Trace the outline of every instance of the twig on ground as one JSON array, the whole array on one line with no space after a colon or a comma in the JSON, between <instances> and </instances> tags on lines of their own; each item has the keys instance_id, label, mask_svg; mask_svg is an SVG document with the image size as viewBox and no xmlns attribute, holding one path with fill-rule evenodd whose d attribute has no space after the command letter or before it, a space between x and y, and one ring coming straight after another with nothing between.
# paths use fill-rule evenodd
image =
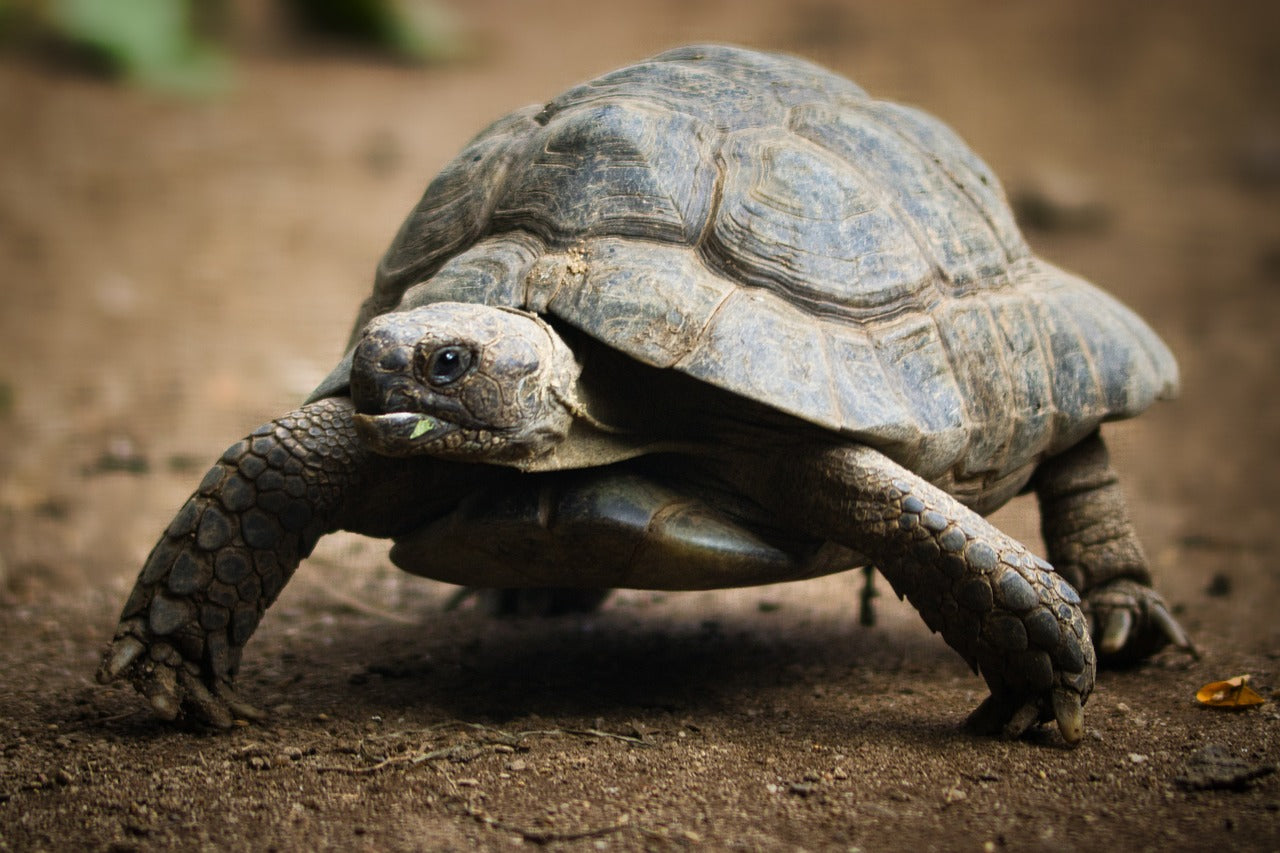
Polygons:
<instances>
[{"instance_id":1,"label":"twig on ground","mask_svg":"<svg viewBox=\"0 0 1280 853\"><path fill-rule=\"evenodd\" d=\"M630 815L622 814L613 824L576 831L559 831L548 829L529 829L511 824L494 817L485 812L466 805L463 810L467 816L487 826L518 835L524 840L536 844L547 844L555 842L569 841L600 837L620 831L630 826Z\"/></svg>"}]
</instances>

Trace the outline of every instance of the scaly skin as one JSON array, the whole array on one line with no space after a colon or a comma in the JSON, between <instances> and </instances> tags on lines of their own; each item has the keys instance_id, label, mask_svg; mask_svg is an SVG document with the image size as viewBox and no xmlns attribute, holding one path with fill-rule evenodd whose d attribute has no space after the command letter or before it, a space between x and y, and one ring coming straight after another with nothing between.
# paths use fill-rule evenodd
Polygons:
<instances>
[{"instance_id":1,"label":"scaly skin","mask_svg":"<svg viewBox=\"0 0 1280 853\"><path fill-rule=\"evenodd\" d=\"M353 439L349 403L325 399L264 425L222 455L175 517L147 559L98 674L100 682L125 676L147 697L158 716L171 720L187 709L216 726L230 726L233 715L257 719L263 714L241 699L231 687L242 649L265 611L322 534L335 528L347 492L356 484L366 454Z\"/></svg>"},{"instance_id":2,"label":"scaly skin","mask_svg":"<svg viewBox=\"0 0 1280 853\"><path fill-rule=\"evenodd\" d=\"M1059 572L1081 592L1101 664L1126 665L1141 661L1170 643L1195 655L1194 646L1169 611L1161 596L1153 589L1145 555L1129 515L1118 480L1100 435L1095 433L1071 449L1040 464L1032 482L1040 504L1042 532L1050 559Z\"/></svg>"},{"instance_id":3,"label":"scaly skin","mask_svg":"<svg viewBox=\"0 0 1280 853\"><path fill-rule=\"evenodd\" d=\"M944 492L871 448L852 445L838 448L791 449L763 463L763 454L730 475L762 502L810 532L833 539L865 555L880 569L898 594L907 597L928 624L981 673L993 693L970 717L970 726L981 732L1016 737L1036 722L1056 719L1066 742L1075 744L1083 734L1082 706L1093 687L1096 659L1077 593L1050 565Z\"/></svg>"},{"instance_id":4,"label":"scaly skin","mask_svg":"<svg viewBox=\"0 0 1280 853\"><path fill-rule=\"evenodd\" d=\"M366 451L356 437L350 400L338 398L316 401L260 427L225 451L172 521L146 561L98 673L99 682L128 678L164 720L186 713L220 728L231 725L235 717L255 719L264 716L232 689L242 650L263 614L322 534L341 528L381 536L398 535L447 507L466 483L479 483L485 474L434 460L383 460ZM422 493L441 495L435 504Z\"/></svg>"}]
</instances>

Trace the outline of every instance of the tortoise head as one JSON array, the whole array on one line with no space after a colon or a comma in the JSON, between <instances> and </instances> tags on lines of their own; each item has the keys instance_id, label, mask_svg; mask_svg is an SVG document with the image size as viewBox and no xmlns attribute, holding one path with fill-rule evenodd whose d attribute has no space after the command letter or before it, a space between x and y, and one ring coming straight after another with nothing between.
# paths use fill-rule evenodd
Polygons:
<instances>
[{"instance_id":1,"label":"tortoise head","mask_svg":"<svg viewBox=\"0 0 1280 853\"><path fill-rule=\"evenodd\" d=\"M463 303L435 303L407 311L382 315L368 324L353 354L350 387L359 435L377 453L390 456L430 455L466 461L503 463L524 467L522 462L546 454L564 440L581 409L574 389L581 370L570 348L555 331L537 315L509 308Z\"/></svg>"}]
</instances>

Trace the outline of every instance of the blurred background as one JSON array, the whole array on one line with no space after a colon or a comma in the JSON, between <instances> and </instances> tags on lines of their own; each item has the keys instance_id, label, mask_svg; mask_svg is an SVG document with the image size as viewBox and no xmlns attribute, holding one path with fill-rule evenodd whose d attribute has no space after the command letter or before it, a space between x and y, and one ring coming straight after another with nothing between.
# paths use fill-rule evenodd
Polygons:
<instances>
[{"instance_id":1,"label":"blurred background","mask_svg":"<svg viewBox=\"0 0 1280 853\"><path fill-rule=\"evenodd\" d=\"M1198 710L1190 696L1204 682L1249 672L1265 696L1280 699L1280 477L1280 5L1273 1L753 0L0 0L0 743L0 847L423 849L581 837L578 849L665 849L706 840L753 849L935 849L1276 848L1275 776L1249 794L1180 788L1189 754L1207 744L1241 758L1246 776L1266 773L1278 756L1275 704L1233 715ZM1079 751L965 738L957 726L985 690L912 611L885 594L874 630L854 624L860 572L778 587L690 594L618 593L590 619L493 623L471 609L440 613L453 590L392 569L381 541L327 536L272 609L248 651L241 683L274 720L220 737L153 724L132 690L96 686L91 674L145 554L215 456L258 423L294 407L336 362L379 257L435 172L474 134L502 114L677 44L711 40L800 54L853 78L874 95L921 106L954 127L1002 178L1032 246L1052 261L1096 281L1142 313L1180 357L1183 398L1105 431L1161 589L1206 654L1198 661L1167 653L1135 673L1102 673L1088 708L1090 735ZM648 736L662 749L551 734L461 766L431 762L363 775L325 772L421 743L442 718L538 730L562 726ZM1040 550L1034 502L1023 497L997 515L1000 526Z\"/></svg>"},{"instance_id":2,"label":"blurred background","mask_svg":"<svg viewBox=\"0 0 1280 853\"><path fill-rule=\"evenodd\" d=\"M1280 30L1275 3L927 2L656 0L647 3L477 0L115 0L4 0L0 8L0 531L0 597L19 603L102 588L109 599L125 589L157 533L215 454L250 427L296 404L335 362L380 254L434 172L478 130L512 108L548 98L571 84L678 44L709 39L801 54L851 77L877 96L917 104L952 124L1003 178L1032 243L1047 257L1102 284L1145 315L1181 357L1184 399L1110 431L1145 539L1175 601L1192 606L1244 586L1276 604L1278 402L1275 383L1280 321ZM1257 640L1269 631L1270 610L1246 606L1221 630ZM1006 522L1029 540L1037 535L1024 506Z\"/></svg>"}]
</instances>

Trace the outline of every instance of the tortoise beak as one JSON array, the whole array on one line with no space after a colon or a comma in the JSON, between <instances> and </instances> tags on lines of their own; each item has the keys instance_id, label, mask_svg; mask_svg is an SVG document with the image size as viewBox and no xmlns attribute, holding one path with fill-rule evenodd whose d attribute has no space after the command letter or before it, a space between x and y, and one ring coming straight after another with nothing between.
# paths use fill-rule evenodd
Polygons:
<instances>
[{"instance_id":1,"label":"tortoise beak","mask_svg":"<svg viewBox=\"0 0 1280 853\"><path fill-rule=\"evenodd\" d=\"M397 457L429 453L442 437L457 430L457 425L426 414L414 412L392 412L384 414L356 414L354 418L357 435L373 451L382 455Z\"/></svg>"}]
</instances>

